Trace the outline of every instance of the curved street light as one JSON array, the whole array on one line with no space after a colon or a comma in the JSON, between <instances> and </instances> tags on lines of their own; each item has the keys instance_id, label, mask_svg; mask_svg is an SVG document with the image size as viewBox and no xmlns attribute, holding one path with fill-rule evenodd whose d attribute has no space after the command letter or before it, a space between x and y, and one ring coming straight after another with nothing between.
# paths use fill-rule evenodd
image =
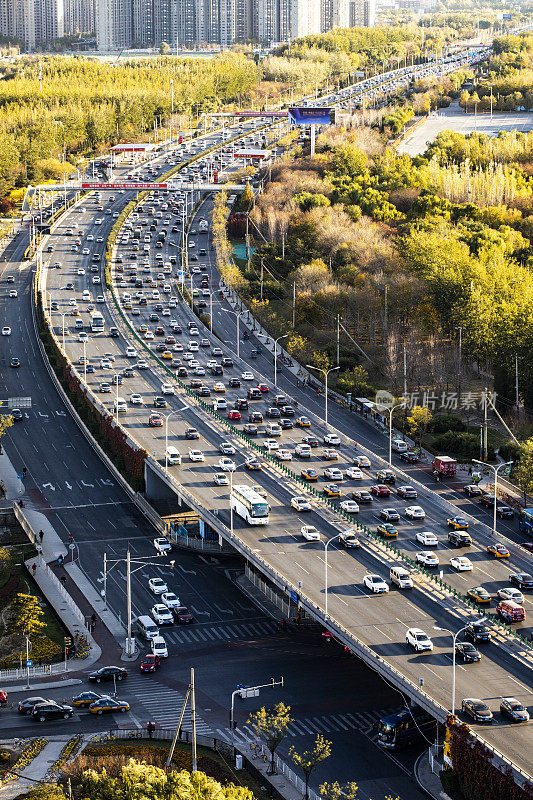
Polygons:
<instances>
[{"instance_id":1,"label":"curved street light","mask_svg":"<svg viewBox=\"0 0 533 800\"><path fill-rule=\"evenodd\" d=\"M312 365L307 364L306 367L309 369L314 369L321 372L325 377L325 424L327 428L328 422L328 376L330 372L339 370L341 368L338 366L333 367L328 370Z\"/></svg>"}]
</instances>

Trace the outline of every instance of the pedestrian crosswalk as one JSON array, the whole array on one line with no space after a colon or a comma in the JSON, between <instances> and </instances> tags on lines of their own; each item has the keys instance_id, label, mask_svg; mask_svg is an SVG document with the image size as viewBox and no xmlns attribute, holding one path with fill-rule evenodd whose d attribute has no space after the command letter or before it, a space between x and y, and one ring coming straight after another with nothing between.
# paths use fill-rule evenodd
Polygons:
<instances>
[{"instance_id":1,"label":"pedestrian crosswalk","mask_svg":"<svg viewBox=\"0 0 533 800\"><path fill-rule=\"evenodd\" d=\"M289 725L288 732L289 737L308 736L310 735L314 737L318 734L327 734L344 733L355 730L365 733L369 733L379 720L395 712L399 709L390 707L377 710L371 710L355 712L347 712L324 715L305 716L295 720ZM235 738L243 745L257 740L257 736L248 725L238 726L235 732ZM227 738L228 733L218 728L216 733L223 738Z\"/></svg>"},{"instance_id":2,"label":"pedestrian crosswalk","mask_svg":"<svg viewBox=\"0 0 533 800\"><path fill-rule=\"evenodd\" d=\"M279 631L279 625L266 619L261 621L242 622L229 624L194 624L178 628L169 626L161 628L161 632L167 642L171 642L175 644L202 643L212 643L234 640L248 640L270 636Z\"/></svg>"},{"instance_id":3,"label":"pedestrian crosswalk","mask_svg":"<svg viewBox=\"0 0 533 800\"><path fill-rule=\"evenodd\" d=\"M147 720L149 719L162 728L174 728L178 722L185 697L183 693L167 687L156 680L151 676L128 676L127 686L128 692L137 698L147 710ZM196 713L196 730L198 734L212 735L211 728ZM192 727L191 720L190 704L188 703L182 722L182 728L187 731L191 731Z\"/></svg>"}]
</instances>

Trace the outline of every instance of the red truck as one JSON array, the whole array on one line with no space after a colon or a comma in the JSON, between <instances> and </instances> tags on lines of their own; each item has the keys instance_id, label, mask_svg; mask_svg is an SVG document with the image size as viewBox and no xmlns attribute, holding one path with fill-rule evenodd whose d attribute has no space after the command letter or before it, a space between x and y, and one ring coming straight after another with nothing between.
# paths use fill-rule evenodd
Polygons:
<instances>
[{"instance_id":1,"label":"red truck","mask_svg":"<svg viewBox=\"0 0 533 800\"><path fill-rule=\"evenodd\" d=\"M456 475L457 469L457 461L449 456L435 456L432 464L433 474L437 480L441 480L443 478L452 477Z\"/></svg>"}]
</instances>

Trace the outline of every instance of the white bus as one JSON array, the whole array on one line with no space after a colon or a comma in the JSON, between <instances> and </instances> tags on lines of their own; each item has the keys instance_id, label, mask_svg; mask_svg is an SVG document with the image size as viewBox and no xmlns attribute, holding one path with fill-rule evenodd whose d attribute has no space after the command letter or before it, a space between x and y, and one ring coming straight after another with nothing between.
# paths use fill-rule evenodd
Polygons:
<instances>
[{"instance_id":1,"label":"white bus","mask_svg":"<svg viewBox=\"0 0 533 800\"><path fill-rule=\"evenodd\" d=\"M269 505L264 498L248 485L233 485L230 500L231 508L251 525L264 525L268 524Z\"/></svg>"},{"instance_id":2,"label":"white bus","mask_svg":"<svg viewBox=\"0 0 533 800\"><path fill-rule=\"evenodd\" d=\"M103 315L99 312L95 310L91 312L91 330L94 332L104 332L104 319Z\"/></svg>"}]
</instances>

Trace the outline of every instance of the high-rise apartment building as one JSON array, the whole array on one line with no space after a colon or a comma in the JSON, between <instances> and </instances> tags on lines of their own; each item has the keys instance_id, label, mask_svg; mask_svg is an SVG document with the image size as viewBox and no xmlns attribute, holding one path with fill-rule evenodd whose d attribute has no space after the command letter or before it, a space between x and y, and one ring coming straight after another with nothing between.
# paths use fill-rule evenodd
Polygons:
<instances>
[{"instance_id":1,"label":"high-rise apartment building","mask_svg":"<svg viewBox=\"0 0 533 800\"><path fill-rule=\"evenodd\" d=\"M95 31L95 0L64 0L64 29L65 35L80 33L89 33Z\"/></svg>"},{"instance_id":2,"label":"high-rise apartment building","mask_svg":"<svg viewBox=\"0 0 533 800\"><path fill-rule=\"evenodd\" d=\"M369 27L371 28L375 26L375 0L350 0L349 5L349 27Z\"/></svg>"},{"instance_id":3,"label":"high-rise apartment building","mask_svg":"<svg viewBox=\"0 0 533 800\"><path fill-rule=\"evenodd\" d=\"M97 0L96 30L98 49L104 51L110 51L126 49L132 46L133 40L133 4L131 0Z\"/></svg>"},{"instance_id":4,"label":"high-rise apartment building","mask_svg":"<svg viewBox=\"0 0 533 800\"><path fill-rule=\"evenodd\" d=\"M65 34L64 19L64 0L0 0L0 34L6 37L23 41L28 51L45 47Z\"/></svg>"}]
</instances>

